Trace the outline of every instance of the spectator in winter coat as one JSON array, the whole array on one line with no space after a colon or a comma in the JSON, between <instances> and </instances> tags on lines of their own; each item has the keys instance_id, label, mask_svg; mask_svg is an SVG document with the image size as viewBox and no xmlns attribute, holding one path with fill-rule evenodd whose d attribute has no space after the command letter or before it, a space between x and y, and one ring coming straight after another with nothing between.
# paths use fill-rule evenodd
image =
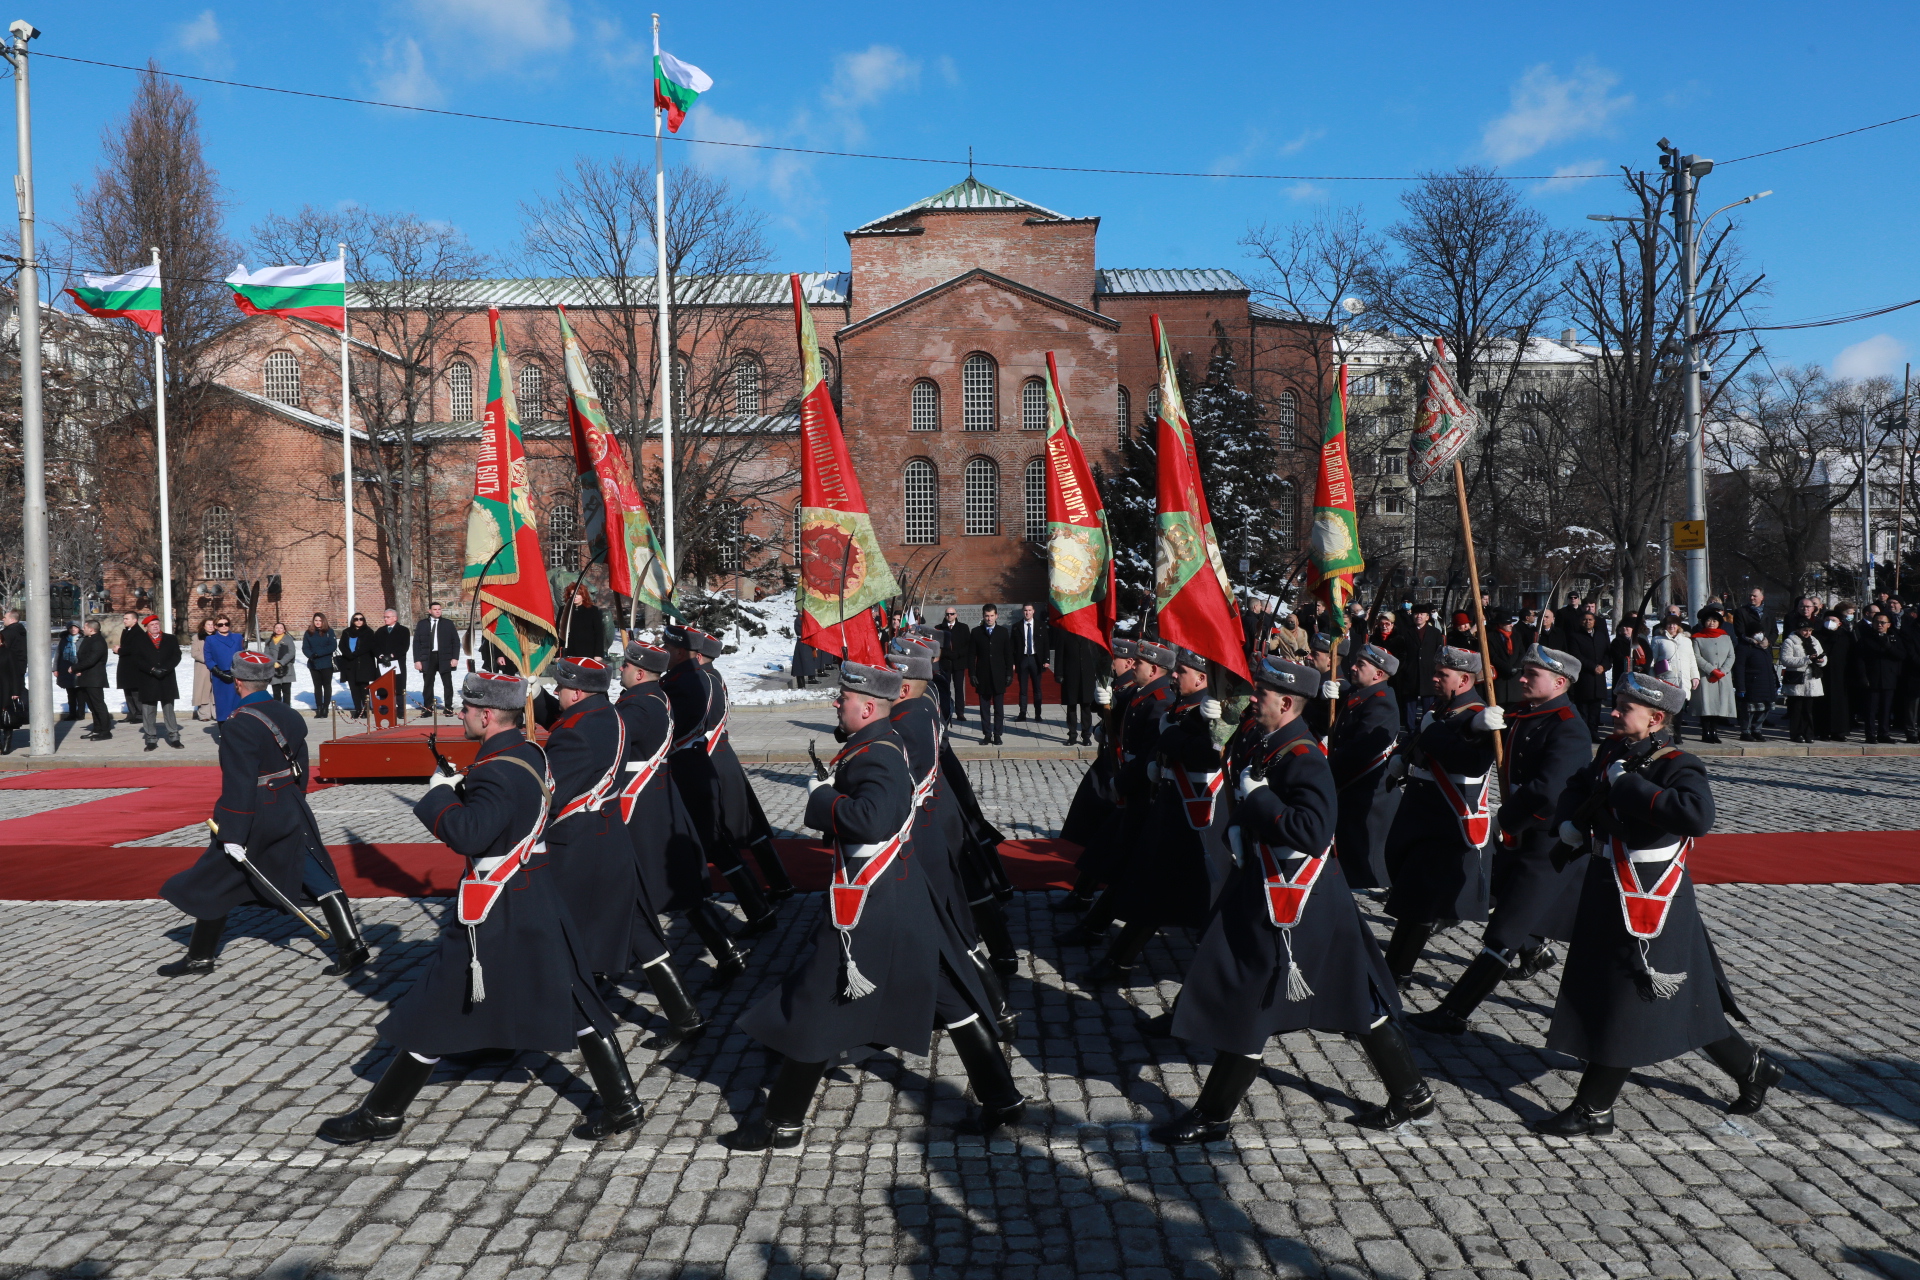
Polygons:
<instances>
[{"instance_id":1,"label":"spectator in winter coat","mask_svg":"<svg viewBox=\"0 0 1920 1280\"><path fill-rule=\"evenodd\" d=\"M1817 635L1817 619L1809 613L1804 613L1794 619L1794 630L1783 640L1780 655L1782 683L1788 705L1790 740L1797 743L1812 743L1821 735L1824 722L1824 690L1822 676L1828 658Z\"/></svg>"},{"instance_id":2,"label":"spectator in winter coat","mask_svg":"<svg viewBox=\"0 0 1920 1280\"><path fill-rule=\"evenodd\" d=\"M1855 660L1861 671L1865 688L1865 740L1869 743L1891 743L1895 741L1892 734L1896 701L1905 663L1905 653L1899 637L1891 631L1891 615L1882 612L1874 618L1873 629L1856 642Z\"/></svg>"},{"instance_id":3,"label":"spectator in winter coat","mask_svg":"<svg viewBox=\"0 0 1920 1280\"><path fill-rule=\"evenodd\" d=\"M1674 685L1691 695L1700 683L1699 669L1692 642L1686 631L1683 616L1670 611L1662 620L1660 627L1651 642L1652 661L1651 673L1661 680ZM1672 741L1677 744L1683 741L1679 718L1677 714L1671 721Z\"/></svg>"},{"instance_id":4,"label":"spectator in winter coat","mask_svg":"<svg viewBox=\"0 0 1920 1280\"><path fill-rule=\"evenodd\" d=\"M1734 633L1744 645L1746 638L1758 631L1769 637L1769 644L1776 629L1775 621L1769 616L1765 602L1765 592L1759 588L1753 588L1748 594L1748 602L1734 610Z\"/></svg>"},{"instance_id":5,"label":"spectator in winter coat","mask_svg":"<svg viewBox=\"0 0 1920 1280\"><path fill-rule=\"evenodd\" d=\"M1847 616L1852 610L1847 606L1835 606L1822 616L1817 636L1827 656L1823 680L1825 692L1825 722L1823 736L1830 741L1847 741L1851 732L1853 704L1851 684L1855 634Z\"/></svg>"},{"instance_id":6,"label":"spectator in winter coat","mask_svg":"<svg viewBox=\"0 0 1920 1280\"><path fill-rule=\"evenodd\" d=\"M54 658L54 672L57 686L67 691L67 710L61 718L65 720L81 719L83 714L84 696L76 692L74 673L82 633L79 623L70 623L65 634L56 646Z\"/></svg>"},{"instance_id":7,"label":"spectator in winter coat","mask_svg":"<svg viewBox=\"0 0 1920 1280\"><path fill-rule=\"evenodd\" d=\"M1733 678L1741 715L1741 741L1764 742L1763 725L1772 703L1779 696L1779 679L1772 660L1767 632L1756 629L1740 642L1737 648Z\"/></svg>"},{"instance_id":8,"label":"spectator in winter coat","mask_svg":"<svg viewBox=\"0 0 1920 1280\"><path fill-rule=\"evenodd\" d=\"M1718 728L1721 722L1738 716L1738 707L1733 688L1732 673L1736 652L1733 639L1723 628L1724 614L1717 606L1709 605L1700 610L1700 623L1693 632L1693 646L1701 677L1691 700L1693 709L1700 719L1701 741L1708 744L1719 744Z\"/></svg>"},{"instance_id":9,"label":"spectator in winter coat","mask_svg":"<svg viewBox=\"0 0 1920 1280\"><path fill-rule=\"evenodd\" d=\"M1606 636L1598 628L1597 615L1583 611L1573 615L1576 620L1561 632L1561 649L1579 662L1579 673L1568 695L1596 742L1600 741L1606 732L1602 722L1608 695L1607 673L1609 666Z\"/></svg>"},{"instance_id":10,"label":"spectator in winter coat","mask_svg":"<svg viewBox=\"0 0 1920 1280\"><path fill-rule=\"evenodd\" d=\"M88 736L90 740L106 740L112 737L114 720L106 705L105 694L109 649L105 638L100 635L97 622L89 621L83 625L83 633L76 650L73 672L75 694L92 714L92 723Z\"/></svg>"},{"instance_id":11,"label":"spectator in winter coat","mask_svg":"<svg viewBox=\"0 0 1920 1280\"><path fill-rule=\"evenodd\" d=\"M1900 695L1905 717L1906 742L1920 744L1920 619L1906 621L1904 627L1896 621L1894 634L1901 640L1905 667L1902 690Z\"/></svg>"},{"instance_id":12,"label":"spectator in winter coat","mask_svg":"<svg viewBox=\"0 0 1920 1280\"><path fill-rule=\"evenodd\" d=\"M1619 687L1628 674L1647 671L1651 663L1651 650L1641 633L1642 621L1638 616L1630 615L1623 620L1608 648L1614 687Z\"/></svg>"},{"instance_id":13,"label":"spectator in winter coat","mask_svg":"<svg viewBox=\"0 0 1920 1280\"><path fill-rule=\"evenodd\" d=\"M122 627L113 650L117 659L115 684L124 694L126 705L126 724L135 725L142 723L142 715L138 702L133 668L125 662L125 647L140 631L139 615L132 610L122 614Z\"/></svg>"},{"instance_id":14,"label":"spectator in winter coat","mask_svg":"<svg viewBox=\"0 0 1920 1280\"><path fill-rule=\"evenodd\" d=\"M338 639L325 614L316 612L302 640L302 652L307 661L314 691L315 719L326 719L332 702L335 658L338 648Z\"/></svg>"},{"instance_id":15,"label":"spectator in winter coat","mask_svg":"<svg viewBox=\"0 0 1920 1280\"><path fill-rule=\"evenodd\" d=\"M174 705L179 696L176 672L181 657L177 638L164 632L158 617L150 614L142 619L143 629L134 633L130 641L123 636L121 664L133 664L135 685L142 706L144 749L150 751L157 749L159 737L164 736L170 747L183 750Z\"/></svg>"},{"instance_id":16,"label":"spectator in winter coat","mask_svg":"<svg viewBox=\"0 0 1920 1280\"><path fill-rule=\"evenodd\" d=\"M1401 666L1391 682L1410 728L1417 730L1422 715L1432 703L1431 680L1443 642L1441 630L1434 625L1431 604L1415 604L1413 611L1413 625L1405 634L1406 649L1395 653L1401 660Z\"/></svg>"}]
</instances>

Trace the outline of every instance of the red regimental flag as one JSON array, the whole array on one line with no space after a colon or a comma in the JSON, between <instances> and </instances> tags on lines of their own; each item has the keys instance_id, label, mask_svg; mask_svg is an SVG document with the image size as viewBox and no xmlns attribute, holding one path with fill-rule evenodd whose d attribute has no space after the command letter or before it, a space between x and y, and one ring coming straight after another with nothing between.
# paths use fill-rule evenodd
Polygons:
<instances>
[{"instance_id":1,"label":"red regimental flag","mask_svg":"<svg viewBox=\"0 0 1920 1280\"><path fill-rule=\"evenodd\" d=\"M1110 537L1105 512L1082 447L1067 410L1054 353L1046 353L1048 408L1046 515L1049 527L1048 555L1050 601L1057 626L1088 638L1105 650L1116 618L1117 605Z\"/></svg>"}]
</instances>

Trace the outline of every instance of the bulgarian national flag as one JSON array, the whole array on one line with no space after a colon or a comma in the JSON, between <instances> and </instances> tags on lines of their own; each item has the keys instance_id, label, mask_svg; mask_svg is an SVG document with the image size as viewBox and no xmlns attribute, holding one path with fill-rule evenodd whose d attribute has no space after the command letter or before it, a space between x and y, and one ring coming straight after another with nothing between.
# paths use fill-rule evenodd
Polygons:
<instances>
[{"instance_id":1,"label":"bulgarian national flag","mask_svg":"<svg viewBox=\"0 0 1920 1280\"><path fill-rule=\"evenodd\" d=\"M65 290L85 313L102 318L126 318L142 329L155 335L162 334L162 297L159 266L155 264L120 275L108 276L82 275L82 287Z\"/></svg>"},{"instance_id":2,"label":"bulgarian national flag","mask_svg":"<svg viewBox=\"0 0 1920 1280\"><path fill-rule=\"evenodd\" d=\"M234 291L235 304L247 315L274 314L307 319L344 332L346 327L345 262L333 259L310 265L273 267L250 273L242 263L226 281Z\"/></svg>"},{"instance_id":3,"label":"bulgarian national flag","mask_svg":"<svg viewBox=\"0 0 1920 1280\"><path fill-rule=\"evenodd\" d=\"M655 106L666 111L669 131L676 132L698 96L712 87L713 81L704 71L658 48L656 32L654 55L654 92Z\"/></svg>"},{"instance_id":4,"label":"bulgarian national flag","mask_svg":"<svg viewBox=\"0 0 1920 1280\"><path fill-rule=\"evenodd\" d=\"M1309 589L1326 602L1334 635L1343 635L1347 629L1346 603L1353 593L1353 578L1366 567L1360 547L1356 504L1347 450L1347 365L1338 367L1335 394L1328 408L1317 480L1307 579Z\"/></svg>"},{"instance_id":5,"label":"bulgarian national flag","mask_svg":"<svg viewBox=\"0 0 1920 1280\"><path fill-rule=\"evenodd\" d=\"M1103 505L1062 395L1054 352L1046 353L1048 408L1046 515L1049 527L1048 556L1050 597L1057 627L1083 636L1106 650L1117 610L1110 536Z\"/></svg>"},{"instance_id":6,"label":"bulgarian national flag","mask_svg":"<svg viewBox=\"0 0 1920 1280\"><path fill-rule=\"evenodd\" d=\"M796 328L804 372L801 405L800 583L797 590L800 639L815 648L875 667L886 664L871 608L899 594L899 588L877 540L823 372L815 329L798 274L790 277Z\"/></svg>"},{"instance_id":7,"label":"bulgarian national flag","mask_svg":"<svg viewBox=\"0 0 1920 1280\"><path fill-rule=\"evenodd\" d=\"M580 496L590 554L607 558L610 589L670 615L678 616L671 603L672 583L650 520L617 437L608 429L603 407L564 307L559 307L559 320L569 391L568 416L576 459L576 489Z\"/></svg>"},{"instance_id":8,"label":"bulgarian national flag","mask_svg":"<svg viewBox=\"0 0 1920 1280\"><path fill-rule=\"evenodd\" d=\"M466 541L463 587L477 591L483 631L526 677L535 676L545 669L558 648L554 602L529 498L528 469L521 426L511 388L497 309L488 309L493 345L486 404Z\"/></svg>"},{"instance_id":9,"label":"bulgarian national flag","mask_svg":"<svg viewBox=\"0 0 1920 1280\"><path fill-rule=\"evenodd\" d=\"M1197 453L1164 332L1157 313L1149 318L1160 363L1160 399L1155 437L1158 535L1155 562L1155 583L1160 636L1168 642L1190 649L1251 684L1239 617L1206 502Z\"/></svg>"}]
</instances>

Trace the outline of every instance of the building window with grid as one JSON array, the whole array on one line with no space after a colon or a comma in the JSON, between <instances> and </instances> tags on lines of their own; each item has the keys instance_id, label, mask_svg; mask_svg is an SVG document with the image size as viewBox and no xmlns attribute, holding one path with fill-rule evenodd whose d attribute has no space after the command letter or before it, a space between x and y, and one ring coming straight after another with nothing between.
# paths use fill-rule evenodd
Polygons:
<instances>
[{"instance_id":1,"label":"building window with grid","mask_svg":"<svg viewBox=\"0 0 1920 1280\"><path fill-rule=\"evenodd\" d=\"M1161 399L1160 389L1157 385L1149 389L1146 400L1145 413L1146 423L1151 432L1159 416Z\"/></svg>"},{"instance_id":2,"label":"building window with grid","mask_svg":"<svg viewBox=\"0 0 1920 1280\"><path fill-rule=\"evenodd\" d=\"M1131 414L1131 398L1128 389L1123 386L1117 389L1116 405L1118 438L1123 442L1129 439L1132 431Z\"/></svg>"},{"instance_id":3,"label":"building window with grid","mask_svg":"<svg viewBox=\"0 0 1920 1280\"><path fill-rule=\"evenodd\" d=\"M1024 499L1026 539L1031 542L1045 542L1048 536L1048 524L1046 508L1047 473L1044 459L1036 458L1027 462L1024 473Z\"/></svg>"},{"instance_id":4,"label":"building window with grid","mask_svg":"<svg viewBox=\"0 0 1920 1280\"><path fill-rule=\"evenodd\" d=\"M797 497L790 516L791 530L790 552L793 564L798 566L801 561L802 507Z\"/></svg>"},{"instance_id":5,"label":"building window with grid","mask_svg":"<svg viewBox=\"0 0 1920 1280\"><path fill-rule=\"evenodd\" d=\"M915 382L911 389L911 430L918 432L930 432L939 430L939 388L933 381L924 379Z\"/></svg>"},{"instance_id":6,"label":"building window with grid","mask_svg":"<svg viewBox=\"0 0 1920 1280\"><path fill-rule=\"evenodd\" d=\"M604 413L609 410L614 394L616 381L614 368L611 363L605 360L596 360L589 366L589 376L596 396L600 401Z\"/></svg>"},{"instance_id":7,"label":"building window with grid","mask_svg":"<svg viewBox=\"0 0 1920 1280\"><path fill-rule=\"evenodd\" d=\"M967 357L963 366L963 424L966 431L991 431L997 428L996 385L998 371L992 358L982 353L976 353Z\"/></svg>"},{"instance_id":8,"label":"building window with grid","mask_svg":"<svg viewBox=\"0 0 1920 1280\"><path fill-rule=\"evenodd\" d=\"M967 462L964 473L964 509L965 531L967 535L995 535L999 533L999 477L997 463L985 458L975 458Z\"/></svg>"},{"instance_id":9,"label":"building window with grid","mask_svg":"<svg viewBox=\"0 0 1920 1280\"><path fill-rule=\"evenodd\" d=\"M446 380L449 402L449 419L455 423L464 423L474 421L474 392L472 367L464 362L454 362L447 367Z\"/></svg>"},{"instance_id":10,"label":"building window with grid","mask_svg":"<svg viewBox=\"0 0 1920 1280\"><path fill-rule=\"evenodd\" d=\"M1376 509L1378 514L1385 515L1397 515L1404 514L1406 510L1405 495L1398 493L1380 495L1377 499Z\"/></svg>"},{"instance_id":11,"label":"building window with grid","mask_svg":"<svg viewBox=\"0 0 1920 1280\"><path fill-rule=\"evenodd\" d=\"M1286 390L1280 393L1275 404L1275 420L1277 428L1277 445L1283 448L1297 448L1298 418L1298 402L1294 391Z\"/></svg>"},{"instance_id":12,"label":"building window with grid","mask_svg":"<svg viewBox=\"0 0 1920 1280\"><path fill-rule=\"evenodd\" d=\"M233 514L227 507L215 505L204 512L202 530L203 576L208 579L230 579L234 577L234 553L235 547Z\"/></svg>"},{"instance_id":13,"label":"building window with grid","mask_svg":"<svg viewBox=\"0 0 1920 1280\"><path fill-rule=\"evenodd\" d=\"M1296 543L1296 495L1290 482L1276 498L1274 509L1275 530L1282 548L1290 551Z\"/></svg>"},{"instance_id":14,"label":"building window with grid","mask_svg":"<svg viewBox=\"0 0 1920 1280\"><path fill-rule=\"evenodd\" d=\"M523 364L518 375L517 406L522 422L536 422L544 420L544 385L543 372L539 365L529 362Z\"/></svg>"},{"instance_id":15,"label":"building window with grid","mask_svg":"<svg viewBox=\"0 0 1920 1280\"><path fill-rule=\"evenodd\" d=\"M1405 456L1403 452L1397 449L1386 449L1381 451L1379 456L1380 468L1380 474L1390 476L1398 476L1404 474Z\"/></svg>"},{"instance_id":16,"label":"building window with grid","mask_svg":"<svg viewBox=\"0 0 1920 1280\"><path fill-rule=\"evenodd\" d=\"M672 379L672 415L677 424L688 420L688 400L690 377L690 369L686 359L677 359L673 362Z\"/></svg>"},{"instance_id":17,"label":"building window with grid","mask_svg":"<svg viewBox=\"0 0 1920 1280\"><path fill-rule=\"evenodd\" d=\"M1048 398L1045 384L1041 379L1028 379L1022 386L1022 426L1024 430L1045 432L1048 428Z\"/></svg>"},{"instance_id":18,"label":"building window with grid","mask_svg":"<svg viewBox=\"0 0 1920 1280\"><path fill-rule=\"evenodd\" d=\"M751 356L742 356L735 364L733 370L733 387L734 413L739 416L755 416L761 413L761 367L757 359Z\"/></svg>"},{"instance_id":19,"label":"building window with grid","mask_svg":"<svg viewBox=\"0 0 1920 1280\"><path fill-rule=\"evenodd\" d=\"M747 510L739 504L729 504L719 523L720 545L718 549L718 561L721 572L736 573L743 569L745 560L746 535L745 528Z\"/></svg>"},{"instance_id":20,"label":"building window with grid","mask_svg":"<svg viewBox=\"0 0 1920 1280\"><path fill-rule=\"evenodd\" d=\"M293 353L282 350L268 352L265 360L264 373L264 387L267 398L288 406L299 407L301 403L301 386L298 360Z\"/></svg>"},{"instance_id":21,"label":"building window with grid","mask_svg":"<svg viewBox=\"0 0 1920 1280\"><path fill-rule=\"evenodd\" d=\"M579 516L572 496L564 494L556 497L549 511L545 542L547 565L550 570L575 573L579 567Z\"/></svg>"},{"instance_id":22,"label":"building window with grid","mask_svg":"<svg viewBox=\"0 0 1920 1280\"><path fill-rule=\"evenodd\" d=\"M911 459L905 466L903 481L904 543L911 545L935 545L938 540L937 504L937 473L932 463L924 459Z\"/></svg>"}]
</instances>

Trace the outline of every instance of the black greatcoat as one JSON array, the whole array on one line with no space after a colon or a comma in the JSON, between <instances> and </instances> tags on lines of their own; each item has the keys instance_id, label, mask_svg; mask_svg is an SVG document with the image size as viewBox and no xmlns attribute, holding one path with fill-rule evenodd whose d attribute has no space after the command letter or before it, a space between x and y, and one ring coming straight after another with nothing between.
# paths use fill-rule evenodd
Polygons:
<instances>
[{"instance_id":1,"label":"black greatcoat","mask_svg":"<svg viewBox=\"0 0 1920 1280\"><path fill-rule=\"evenodd\" d=\"M1198 707L1208 694L1203 690L1173 701L1161 719L1161 729L1151 750L1159 765L1159 779L1153 786L1147 837L1131 846L1125 873L1115 881L1113 902L1116 916L1130 923L1151 923L1161 926L1203 928L1232 861L1224 839L1228 807L1224 784L1215 796L1206 825L1196 830L1174 777L1175 770L1188 773L1197 796L1205 795L1204 775L1220 772L1224 763Z\"/></svg>"},{"instance_id":2,"label":"black greatcoat","mask_svg":"<svg viewBox=\"0 0 1920 1280\"><path fill-rule=\"evenodd\" d=\"M651 919L664 911L686 911L708 895L710 883L703 847L667 763L663 763L633 802L625 823L637 863L644 912ZM673 727L667 694L656 681L629 688L615 705L627 729L627 753L618 787L622 791L636 778L632 767L651 759Z\"/></svg>"},{"instance_id":3,"label":"black greatcoat","mask_svg":"<svg viewBox=\"0 0 1920 1280\"><path fill-rule=\"evenodd\" d=\"M942 779L957 813L959 846L958 854L964 889L969 903L980 902L990 897L1004 901L1011 898L1014 890L999 852L999 846L1006 838L985 816L963 765L953 750L950 740L944 733L939 741Z\"/></svg>"},{"instance_id":4,"label":"black greatcoat","mask_svg":"<svg viewBox=\"0 0 1920 1280\"><path fill-rule=\"evenodd\" d=\"M1110 668L1111 656L1107 649L1079 633L1063 628L1053 628L1053 636L1057 651L1055 673L1061 692L1061 702L1066 705L1092 705L1095 701L1095 686L1103 674Z\"/></svg>"},{"instance_id":5,"label":"black greatcoat","mask_svg":"<svg viewBox=\"0 0 1920 1280\"><path fill-rule=\"evenodd\" d=\"M970 909L960 851L963 833L961 816L955 798L940 773L941 747L945 738L943 720L934 695L902 700L896 704L889 719L907 754L909 773L917 790L931 769L934 781L917 808L911 850L917 873L924 873L937 910L970 945L977 941L977 929Z\"/></svg>"},{"instance_id":6,"label":"black greatcoat","mask_svg":"<svg viewBox=\"0 0 1920 1280\"><path fill-rule=\"evenodd\" d=\"M1398 791L1386 789L1388 757L1401 730L1399 701L1387 681L1345 693L1327 745L1327 758L1338 792L1337 852L1346 884L1353 889L1385 888L1389 883L1385 859L1385 843L1401 798Z\"/></svg>"},{"instance_id":7,"label":"black greatcoat","mask_svg":"<svg viewBox=\"0 0 1920 1280\"><path fill-rule=\"evenodd\" d=\"M339 886L330 857L317 840L305 795L308 760L304 717L262 691L241 702L248 714L237 713L223 724L218 746L223 789L212 814L220 829L196 863L168 879L159 892L164 899L196 919L217 919L243 904L279 906L267 900L252 879L221 847L226 843L243 845L252 864L292 902L304 906ZM253 716L255 711L268 717L288 744L284 753L268 728ZM320 866L309 865L310 851Z\"/></svg>"},{"instance_id":8,"label":"black greatcoat","mask_svg":"<svg viewBox=\"0 0 1920 1280\"><path fill-rule=\"evenodd\" d=\"M1270 1036L1303 1029L1360 1034L1385 1015L1400 1015L1399 998L1382 952L1362 918L1336 858L1329 858L1309 895L1300 922L1293 928L1292 953L1313 993L1298 1003L1286 999L1288 954L1282 930L1271 923L1264 886L1264 871L1253 842L1315 856L1327 851L1333 840L1337 802L1332 772L1303 720L1298 719L1269 734L1250 722L1229 745L1232 779L1257 760L1265 768L1267 784L1233 806L1232 823L1241 829L1244 856L1226 884L1184 982L1174 1014L1173 1034L1231 1053L1258 1057ZM1283 870L1294 871L1298 862L1282 862Z\"/></svg>"},{"instance_id":9,"label":"black greatcoat","mask_svg":"<svg viewBox=\"0 0 1920 1280\"><path fill-rule=\"evenodd\" d=\"M1497 816L1499 835L1492 856L1491 894L1494 904L1484 937L1486 947L1506 953L1536 944L1540 939L1570 939L1585 869L1578 858L1557 870L1550 855L1558 844L1556 810L1566 783L1591 759L1592 741L1585 723L1563 694L1539 705L1508 707L1501 804Z\"/></svg>"},{"instance_id":10,"label":"black greatcoat","mask_svg":"<svg viewBox=\"0 0 1920 1280\"><path fill-rule=\"evenodd\" d=\"M1085 772L1061 828L1061 838L1083 847L1078 863L1079 870L1102 877L1112 861L1118 832L1114 824L1118 811L1115 788L1121 752L1121 729L1126 709L1138 687L1130 681L1115 684L1097 732L1099 751Z\"/></svg>"},{"instance_id":11,"label":"black greatcoat","mask_svg":"<svg viewBox=\"0 0 1920 1280\"><path fill-rule=\"evenodd\" d=\"M1688 975L1672 998L1654 999L1644 979L1638 943L1627 931L1609 858L1591 856L1546 1046L1602 1066L1635 1067L1657 1064L1730 1035L1729 1015L1744 1022L1699 912L1690 873L1683 875L1659 937L1650 941L1646 965L1656 971ZM1714 825L1715 806L1703 761L1678 750L1651 762L1641 772L1621 774L1612 784L1606 808L1595 830L1596 849L1607 834L1619 834L1630 849L1651 849L1705 833ZM1579 772L1562 793L1555 822L1569 819L1605 778L1608 766L1632 753L1645 756L1660 745L1651 740L1634 745L1616 737L1603 744L1591 764ZM1641 889L1650 889L1671 866L1669 861L1633 865Z\"/></svg>"},{"instance_id":12,"label":"black greatcoat","mask_svg":"<svg viewBox=\"0 0 1920 1280\"><path fill-rule=\"evenodd\" d=\"M736 1024L741 1031L789 1058L804 1062L831 1061L841 1052L862 1044L884 1044L915 1055L927 1054L936 1017L954 1021L990 1009L962 940L936 906L929 879L909 845L869 890L861 919L850 935L854 964L877 989L856 1000L842 999L842 934L833 924L828 895L822 895L814 945L782 983L743 1014ZM883 718L855 733L835 761L832 784L811 789L806 810L806 825L826 832L833 842L850 846L885 843L908 822L912 809L912 780L903 745Z\"/></svg>"},{"instance_id":13,"label":"black greatcoat","mask_svg":"<svg viewBox=\"0 0 1920 1280\"><path fill-rule=\"evenodd\" d=\"M722 829L732 848L737 850L772 838L771 825L724 728L712 749L711 757L720 791ZM702 673L709 686L709 707L708 730L725 723L729 699L724 679L717 669L702 663Z\"/></svg>"},{"instance_id":14,"label":"black greatcoat","mask_svg":"<svg viewBox=\"0 0 1920 1280\"><path fill-rule=\"evenodd\" d=\"M575 1048L578 1030L589 1025L610 1035L618 1024L597 991L588 958L562 898L552 860L536 855L506 883L485 921L475 927L473 943L451 910L437 945L412 987L395 1002L380 1026L381 1037L400 1049L431 1057L489 1048L558 1052ZM449 787L432 787L415 806L416 817L455 854L474 859L503 856L542 820L547 806L537 775L547 773L542 751L511 728L486 739L466 775L462 796ZM476 951L483 967L487 999L477 1004L470 1001L469 963ZM535 774L499 758L508 755L526 763Z\"/></svg>"},{"instance_id":15,"label":"black greatcoat","mask_svg":"<svg viewBox=\"0 0 1920 1280\"><path fill-rule=\"evenodd\" d=\"M1152 843L1153 786L1148 773L1160 731L1160 713L1173 704L1172 680L1164 675L1144 685L1135 685L1121 714L1114 719L1119 729L1115 750L1114 788L1116 809L1110 827L1110 835L1096 865L1110 886L1126 877L1139 849Z\"/></svg>"},{"instance_id":16,"label":"black greatcoat","mask_svg":"<svg viewBox=\"0 0 1920 1280\"><path fill-rule=\"evenodd\" d=\"M1410 775L1388 837L1385 858L1392 885L1383 910L1400 922L1433 923L1487 919L1489 904L1489 857L1486 846L1470 845L1454 812L1436 783ZM1473 730L1471 721L1484 705L1476 688L1456 695L1449 705L1431 711L1416 739L1409 769L1444 769L1453 777L1481 777L1494 766L1493 735Z\"/></svg>"},{"instance_id":17,"label":"black greatcoat","mask_svg":"<svg viewBox=\"0 0 1920 1280\"><path fill-rule=\"evenodd\" d=\"M621 716L601 693L578 700L552 724L545 749L554 784L544 858L552 865L558 887L579 934L591 970L617 979L639 960L660 954L635 934L660 932L657 920L650 914L642 921L634 909L640 891L631 843L620 817L615 794L625 756ZM599 806L587 796L612 773Z\"/></svg>"},{"instance_id":18,"label":"black greatcoat","mask_svg":"<svg viewBox=\"0 0 1920 1280\"><path fill-rule=\"evenodd\" d=\"M658 682L669 698L676 743L686 743L671 750L669 766L706 858L726 871L739 861L738 852L725 837L722 827L721 787L717 768L705 745L704 735L717 720L712 697L714 691L696 658L670 667Z\"/></svg>"}]
</instances>

